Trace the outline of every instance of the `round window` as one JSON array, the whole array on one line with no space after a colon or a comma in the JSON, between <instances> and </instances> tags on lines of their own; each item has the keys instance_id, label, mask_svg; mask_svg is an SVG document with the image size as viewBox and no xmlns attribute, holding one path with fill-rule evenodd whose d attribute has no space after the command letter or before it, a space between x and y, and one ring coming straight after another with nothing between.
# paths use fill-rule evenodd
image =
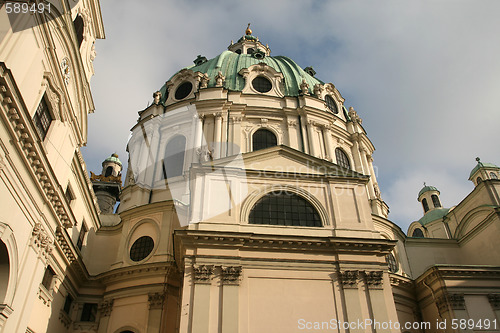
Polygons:
<instances>
[{"instance_id":1,"label":"round window","mask_svg":"<svg viewBox=\"0 0 500 333\"><path fill-rule=\"evenodd\" d=\"M339 113L338 112L337 106L334 100L331 96L327 95L326 94L325 101L326 103L328 108L335 114Z\"/></svg>"},{"instance_id":2,"label":"round window","mask_svg":"<svg viewBox=\"0 0 500 333\"><path fill-rule=\"evenodd\" d=\"M272 89L272 85L270 81L266 78L261 76L258 76L252 81L252 85L254 89L261 93L265 93L268 92Z\"/></svg>"},{"instance_id":3,"label":"round window","mask_svg":"<svg viewBox=\"0 0 500 333\"><path fill-rule=\"evenodd\" d=\"M143 236L139 238L133 243L133 244L130 250L130 256L131 260L136 261L140 261L144 259L150 254L154 247L154 242L152 238L148 236Z\"/></svg>"},{"instance_id":4,"label":"round window","mask_svg":"<svg viewBox=\"0 0 500 333\"><path fill-rule=\"evenodd\" d=\"M191 93L192 89L192 83L188 82L184 82L178 87L175 93L175 98L178 100L184 99L185 98Z\"/></svg>"}]
</instances>

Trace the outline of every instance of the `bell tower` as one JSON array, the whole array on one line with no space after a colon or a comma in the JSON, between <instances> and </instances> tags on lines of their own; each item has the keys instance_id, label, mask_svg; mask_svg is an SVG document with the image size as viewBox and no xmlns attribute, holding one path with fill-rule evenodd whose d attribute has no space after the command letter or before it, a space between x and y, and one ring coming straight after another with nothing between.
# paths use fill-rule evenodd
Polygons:
<instances>
[{"instance_id":1,"label":"bell tower","mask_svg":"<svg viewBox=\"0 0 500 333\"><path fill-rule=\"evenodd\" d=\"M121 191L121 176L122 164L115 152L112 155L104 160L102 164L102 171L100 175L96 175L91 172L91 179L94 191L96 195L100 209L102 214L112 214L116 203L119 199L119 195Z\"/></svg>"}]
</instances>

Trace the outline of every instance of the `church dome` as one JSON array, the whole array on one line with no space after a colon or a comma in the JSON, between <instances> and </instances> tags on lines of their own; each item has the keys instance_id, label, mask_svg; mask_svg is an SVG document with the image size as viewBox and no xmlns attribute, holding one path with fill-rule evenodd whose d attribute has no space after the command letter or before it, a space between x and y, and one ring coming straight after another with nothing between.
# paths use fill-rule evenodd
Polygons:
<instances>
[{"instance_id":1,"label":"church dome","mask_svg":"<svg viewBox=\"0 0 500 333\"><path fill-rule=\"evenodd\" d=\"M480 169L483 168L490 168L499 169L500 171L500 167L494 164L485 162L486 163L481 162L478 157L476 160L478 161L477 165L471 170L470 174L469 179L472 179L474 174Z\"/></svg>"},{"instance_id":2,"label":"church dome","mask_svg":"<svg viewBox=\"0 0 500 333\"><path fill-rule=\"evenodd\" d=\"M122 163L119 159L117 154L115 153L112 154L112 155L104 160L103 163L104 164L108 162L113 162L121 166L122 164Z\"/></svg>"},{"instance_id":3,"label":"church dome","mask_svg":"<svg viewBox=\"0 0 500 333\"><path fill-rule=\"evenodd\" d=\"M437 191L439 194L439 190L436 187L427 185L425 186L419 191L418 196L419 197L426 192L431 191Z\"/></svg>"},{"instance_id":4,"label":"church dome","mask_svg":"<svg viewBox=\"0 0 500 333\"><path fill-rule=\"evenodd\" d=\"M216 87L216 77L220 72L225 78L223 85L224 88L230 91L242 91L245 86L245 78L239 74L241 70L257 64L263 63L274 69L277 73L282 73L284 78L283 83L283 94L286 96L298 96L300 91L300 86L304 79L308 85L309 93L313 94L313 87L317 84L323 84L325 83L310 75L295 62L290 58L283 56L265 56L264 53L240 54L227 50L216 57L200 64L184 68L196 72L207 73L209 80L207 88ZM166 84L160 90L163 96L162 103L167 99L166 89Z\"/></svg>"}]
</instances>

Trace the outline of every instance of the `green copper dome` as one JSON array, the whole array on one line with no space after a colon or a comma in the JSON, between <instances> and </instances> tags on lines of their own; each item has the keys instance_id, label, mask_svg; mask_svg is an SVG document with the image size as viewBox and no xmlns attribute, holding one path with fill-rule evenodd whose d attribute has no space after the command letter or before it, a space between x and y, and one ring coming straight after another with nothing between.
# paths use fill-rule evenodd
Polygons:
<instances>
[{"instance_id":1,"label":"green copper dome","mask_svg":"<svg viewBox=\"0 0 500 333\"><path fill-rule=\"evenodd\" d=\"M441 219L448 213L450 209L448 208L438 208L427 212L418 222L423 225L425 225L436 220Z\"/></svg>"},{"instance_id":2,"label":"green copper dome","mask_svg":"<svg viewBox=\"0 0 500 333\"><path fill-rule=\"evenodd\" d=\"M469 179L471 179L474 174L481 168L485 167L487 168L491 168L500 169L497 165L490 163L486 163L480 162L479 158L475 158L478 162L476 166L474 167L470 173Z\"/></svg>"},{"instance_id":3,"label":"green copper dome","mask_svg":"<svg viewBox=\"0 0 500 333\"><path fill-rule=\"evenodd\" d=\"M264 63L283 75L284 96L299 96L300 85L304 78L309 87L309 92L313 93L314 84L325 84L304 71L299 65L289 58L284 56L269 56L259 59L250 54L240 54L230 51L223 51L220 55L201 64L191 66L185 68L197 72L206 73L210 79L207 87L214 87L216 83L215 78L220 70L225 78L223 86L226 89L232 91L242 91L245 85L245 80L242 76L238 74L240 70L260 63ZM167 97L166 90L166 84L161 89L163 103Z\"/></svg>"},{"instance_id":4,"label":"green copper dome","mask_svg":"<svg viewBox=\"0 0 500 333\"><path fill-rule=\"evenodd\" d=\"M436 192L440 193L438 189L437 188L433 186L427 186L429 185L425 186L419 191L418 196L419 197L424 193L430 191L438 191Z\"/></svg>"},{"instance_id":5,"label":"green copper dome","mask_svg":"<svg viewBox=\"0 0 500 333\"><path fill-rule=\"evenodd\" d=\"M103 164L107 162L113 162L119 164L121 167L122 163L119 159L117 154L115 153L112 154L112 155L104 160Z\"/></svg>"}]
</instances>

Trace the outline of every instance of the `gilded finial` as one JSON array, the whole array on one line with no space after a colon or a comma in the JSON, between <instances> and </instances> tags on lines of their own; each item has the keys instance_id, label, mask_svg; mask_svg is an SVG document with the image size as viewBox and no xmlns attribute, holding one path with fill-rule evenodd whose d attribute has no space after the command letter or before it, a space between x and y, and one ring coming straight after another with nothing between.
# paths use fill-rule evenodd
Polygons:
<instances>
[{"instance_id":1,"label":"gilded finial","mask_svg":"<svg viewBox=\"0 0 500 333\"><path fill-rule=\"evenodd\" d=\"M247 35L252 35L252 30L250 28L250 23L249 22L246 30L245 33Z\"/></svg>"},{"instance_id":2,"label":"gilded finial","mask_svg":"<svg viewBox=\"0 0 500 333\"><path fill-rule=\"evenodd\" d=\"M424 188L426 186L426 182L423 182Z\"/></svg>"}]
</instances>

